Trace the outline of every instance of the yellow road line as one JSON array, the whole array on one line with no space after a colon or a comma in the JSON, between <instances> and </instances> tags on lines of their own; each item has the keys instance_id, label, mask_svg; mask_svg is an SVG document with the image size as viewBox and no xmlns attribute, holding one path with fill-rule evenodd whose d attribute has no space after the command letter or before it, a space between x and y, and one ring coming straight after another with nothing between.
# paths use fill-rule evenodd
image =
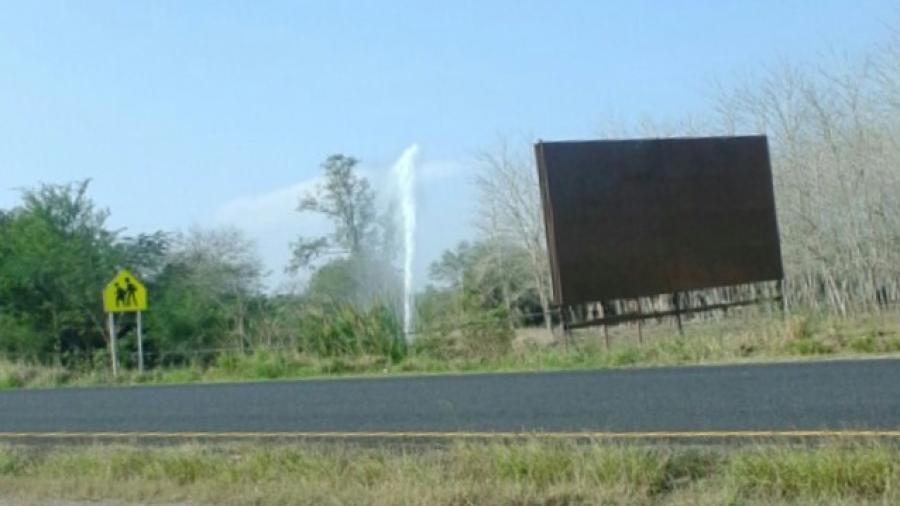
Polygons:
<instances>
[{"instance_id":1,"label":"yellow road line","mask_svg":"<svg viewBox=\"0 0 900 506\"><path fill-rule=\"evenodd\" d=\"M526 438L545 439L597 439L604 440L667 439L756 439L779 438L900 438L900 430L791 430L787 431L661 431L639 432L598 432L594 431L576 432L429 432L403 431L361 432L151 432L0 432L0 439L116 439L134 438L143 439L367 439L518 439Z\"/></svg>"}]
</instances>

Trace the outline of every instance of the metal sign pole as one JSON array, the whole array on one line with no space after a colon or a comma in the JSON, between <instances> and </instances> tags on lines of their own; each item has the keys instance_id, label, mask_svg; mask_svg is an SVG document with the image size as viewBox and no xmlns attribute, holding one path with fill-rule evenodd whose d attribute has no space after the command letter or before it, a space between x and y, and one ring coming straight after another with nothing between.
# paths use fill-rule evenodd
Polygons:
<instances>
[{"instance_id":1,"label":"metal sign pole","mask_svg":"<svg viewBox=\"0 0 900 506\"><path fill-rule=\"evenodd\" d=\"M637 304L637 312L639 319L637 320L638 334L638 340L640 345L644 344L643 343L642 324L643 317L641 300L636 298Z\"/></svg>"},{"instance_id":2,"label":"metal sign pole","mask_svg":"<svg viewBox=\"0 0 900 506\"><path fill-rule=\"evenodd\" d=\"M136 314L137 338L138 354L138 362L139 372L143 373L144 369L144 363L142 341L143 338L142 333L142 312L138 311Z\"/></svg>"},{"instance_id":3,"label":"metal sign pole","mask_svg":"<svg viewBox=\"0 0 900 506\"><path fill-rule=\"evenodd\" d=\"M110 312L108 315L108 323L110 339L110 347L111 365L113 376L116 377L118 373L117 348L116 343L116 333L114 313Z\"/></svg>"}]
</instances>

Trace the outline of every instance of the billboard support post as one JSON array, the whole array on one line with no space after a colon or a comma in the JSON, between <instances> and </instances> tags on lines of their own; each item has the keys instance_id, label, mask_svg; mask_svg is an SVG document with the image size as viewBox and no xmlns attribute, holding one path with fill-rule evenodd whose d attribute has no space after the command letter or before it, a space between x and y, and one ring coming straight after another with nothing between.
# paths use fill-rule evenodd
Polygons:
<instances>
[{"instance_id":1,"label":"billboard support post","mask_svg":"<svg viewBox=\"0 0 900 506\"><path fill-rule=\"evenodd\" d=\"M638 337L639 345L643 345L642 323L643 317L641 298L636 298L637 306L637 313L639 317L637 321L638 331Z\"/></svg>"},{"instance_id":2,"label":"billboard support post","mask_svg":"<svg viewBox=\"0 0 900 506\"><path fill-rule=\"evenodd\" d=\"M673 296L673 303L675 311L675 315L677 320L677 326L680 337L684 335L682 319L681 315L680 298L680 292L675 292Z\"/></svg>"}]
</instances>

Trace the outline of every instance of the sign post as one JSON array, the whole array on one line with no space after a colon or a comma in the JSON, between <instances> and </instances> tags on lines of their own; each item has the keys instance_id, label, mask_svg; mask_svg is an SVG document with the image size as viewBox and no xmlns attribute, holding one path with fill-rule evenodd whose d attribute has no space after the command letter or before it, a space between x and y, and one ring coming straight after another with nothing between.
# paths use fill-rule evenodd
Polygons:
<instances>
[{"instance_id":1,"label":"sign post","mask_svg":"<svg viewBox=\"0 0 900 506\"><path fill-rule=\"evenodd\" d=\"M139 372L143 373L144 369L143 349L142 344L143 337L142 336L142 312L138 311L136 314L137 338L138 356L138 362Z\"/></svg>"},{"instance_id":2,"label":"sign post","mask_svg":"<svg viewBox=\"0 0 900 506\"><path fill-rule=\"evenodd\" d=\"M116 377L118 373L117 348L116 341L116 334L114 313L110 312L108 314L108 328L110 343L110 349L111 365L113 376Z\"/></svg>"},{"instance_id":3,"label":"sign post","mask_svg":"<svg viewBox=\"0 0 900 506\"><path fill-rule=\"evenodd\" d=\"M108 314L108 320L110 339L110 351L112 371L115 377L118 373L115 320L115 313L136 313L138 360L139 371L143 371L144 366L142 342L143 338L142 325L142 312L148 308L146 287L136 277L126 270L121 270L105 288L103 292L103 299L104 309Z\"/></svg>"}]
</instances>

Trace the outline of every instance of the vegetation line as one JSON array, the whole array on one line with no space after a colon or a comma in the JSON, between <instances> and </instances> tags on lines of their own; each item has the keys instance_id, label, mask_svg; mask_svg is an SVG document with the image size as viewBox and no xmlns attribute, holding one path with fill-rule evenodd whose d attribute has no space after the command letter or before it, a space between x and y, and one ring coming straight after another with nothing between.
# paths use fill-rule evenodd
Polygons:
<instances>
[{"instance_id":1,"label":"vegetation line","mask_svg":"<svg viewBox=\"0 0 900 506\"><path fill-rule=\"evenodd\" d=\"M0 439L14 440L29 439L195 439L407 439L532 439L536 440L547 439L631 440L652 439L749 439L760 441L774 439L839 438L900 438L900 429L894 430L732 430L674 431L629 431L625 432L579 431L490 432L478 431L380 431L358 432L321 431L255 432L228 431L224 432L146 432L136 431L114 432L67 431L57 432L0 432Z\"/></svg>"}]
</instances>

